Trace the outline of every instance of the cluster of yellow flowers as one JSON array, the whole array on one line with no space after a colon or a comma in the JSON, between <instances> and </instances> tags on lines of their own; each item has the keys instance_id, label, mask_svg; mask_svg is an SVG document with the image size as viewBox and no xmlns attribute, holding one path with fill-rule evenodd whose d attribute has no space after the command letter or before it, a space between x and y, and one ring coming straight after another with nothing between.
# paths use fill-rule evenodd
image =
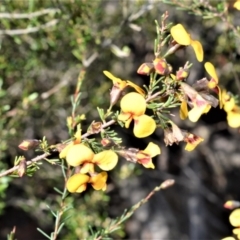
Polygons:
<instances>
[{"instance_id":1,"label":"cluster of yellow flowers","mask_svg":"<svg viewBox=\"0 0 240 240\"><path fill-rule=\"evenodd\" d=\"M66 146L62 150L59 157L63 159L65 158L69 166L75 167L75 172L67 181L66 186L69 192L75 193L80 193L86 190L88 182L96 190L106 190L106 183L108 175L106 171L112 170L117 164L118 160L118 155L112 150L105 150L100 152L96 154L87 146L81 142L80 132L78 131L75 135L75 140L70 143ZM145 150L132 149L128 150L122 150L116 151L119 155L123 156L128 160L135 162L137 162L147 168L155 168L152 162L152 158L160 153L160 148L154 143L150 142ZM95 166L97 166L104 171L99 173L95 172ZM129 156L132 159L128 159Z\"/></svg>"},{"instance_id":2,"label":"cluster of yellow flowers","mask_svg":"<svg viewBox=\"0 0 240 240\"><path fill-rule=\"evenodd\" d=\"M102 71L113 82L113 86L110 93L110 107L108 113L120 98L120 107L121 111L113 121L122 123L125 128L128 128L133 121L133 134L138 138L143 138L151 135L157 127L163 128L164 134L164 139L166 146L183 141L186 142L185 150L192 151L203 139L193 134L181 129L172 121L168 117L164 117L161 112L165 105L161 105L164 98L170 96L170 102L172 98L173 100L170 107L180 106L180 118L185 119L188 117L190 121L194 122L198 121L202 114L207 113L211 108L219 105L227 112L229 125L233 127L239 127L240 109L235 103L234 98L229 95L225 90L221 92L219 85L219 80L214 66L210 62L206 62L204 66L210 77L209 79L205 78L199 80L191 86L186 83L190 66L187 61L184 67L179 69L176 74L172 74L172 66L165 60L167 56L186 46L192 46L198 61L202 62L204 58L204 54L202 46L200 42L193 39L181 24L170 27L170 32L172 39L171 44L164 56L160 58L160 54L155 54L156 56L152 63L144 63L138 68L137 73L145 75L151 75L150 85L155 81L155 85L153 84L145 90L131 81L118 78L108 71ZM113 144L110 149L95 152L87 142L81 143L81 135L79 131L75 134L75 140L66 146L60 153L60 158L65 158L69 166L75 167L75 171L73 175L68 178L66 184L68 191L80 193L86 189L88 182L96 190L106 190L107 172L111 170L117 165L119 155L132 162L141 164L147 168L154 168L151 158L161 153L159 146L151 142L148 145L145 150L121 147L117 144ZM163 79L164 91L154 92L154 86L162 79ZM147 103L152 104L153 116L146 115L146 109L149 107ZM131 86L135 91L124 95L122 91ZM102 139L103 150L111 139ZM101 131L102 123L97 124L98 126L97 134ZM160 75L166 77L157 81L155 77ZM102 170L100 173L95 171L95 166ZM213 94L217 95L218 99L213 96Z\"/></svg>"}]
</instances>

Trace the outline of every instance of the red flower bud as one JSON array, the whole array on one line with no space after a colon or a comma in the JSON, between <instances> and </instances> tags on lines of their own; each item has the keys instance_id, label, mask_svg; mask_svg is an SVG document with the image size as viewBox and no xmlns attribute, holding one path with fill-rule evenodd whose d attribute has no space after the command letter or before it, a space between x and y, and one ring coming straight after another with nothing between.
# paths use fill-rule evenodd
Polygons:
<instances>
[{"instance_id":1,"label":"red flower bud","mask_svg":"<svg viewBox=\"0 0 240 240\"><path fill-rule=\"evenodd\" d=\"M23 150L25 151L36 148L39 144L40 142L39 140L33 139L29 139L27 140L23 140L19 145L18 147Z\"/></svg>"},{"instance_id":2,"label":"red flower bud","mask_svg":"<svg viewBox=\"0 0 240 240\"><path fill-rule=\"evenodd\" d=\"M165 59L157 58L155 58L153 62L154 67L156 72L161 75L169 75L171 71L171 66L167 63Z\"/></svg>"},{"instance_id":3,"label":"red flower bud","mask_svg":"<svg viewBox=\"0 0 240 240\"><path fill-rule=\"evenodd\" d=\"M143 75L148 75L154 71L154 65L151 63L144 63L138 68L137 73Z\"/></svg>"}]
</instances>

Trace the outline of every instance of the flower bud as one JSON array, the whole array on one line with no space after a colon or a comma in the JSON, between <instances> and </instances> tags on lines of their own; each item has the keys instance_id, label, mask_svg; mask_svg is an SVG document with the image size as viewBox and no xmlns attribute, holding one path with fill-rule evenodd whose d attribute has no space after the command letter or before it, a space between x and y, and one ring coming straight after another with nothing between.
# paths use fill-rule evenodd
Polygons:
<instances>
[{"instance_id":1,"label":"flower bud","mask_svg":"<svg viewBox=\"0 0 240 240\"><path fill-rule=\"evenodd\" d=\"M40 141L35 139L26 139L28 140L24 140L20 143L18 147L23 150L26 151L30 150L31 149L35 149L40 143Z\"/></svg>"},{"instance_id":2,"label":"flower bud","mask_svg":"<svg viewBox=\"0 0 240 240\"><path fill-rule=\"evenodd\" d=\"M100 132L102 128L102 123L101 122L97 122L93 121L88 129L88 133L95 134Z\"/></svg>"},{"instance_id":3,"label":"flower bud","mask_svg":"<svg viewBox=\"0 0 240 240\"><path fill-rule=\"evenodd\" d=\"M151 63L144 63L138 68L137 73L143 75L148 75L154 71L154 65Z\"/></svg>"},{"instance_id":4,"label":"flower bud","mask_svg":"<svg viewBox=\"0 0 240 240\"><path fill-rule=\"evenodd\" d=\"M189 74L189 71L183 68L180 68L176 73L176 79L181 81L187 78Z\"/></svg>"},{"instance_id":5,"label":"flower bud","mask_svg":"<svg viewBox=\"0 0 240 240\"><path fill-rule=\"evenodd\" d=\"M154 67L156 72L161 75L169 75L171 71L171 68L168 67L171 66L167 63L165 59L157 58L155 58L153 62Z\"/></svg>"}]
</instances>

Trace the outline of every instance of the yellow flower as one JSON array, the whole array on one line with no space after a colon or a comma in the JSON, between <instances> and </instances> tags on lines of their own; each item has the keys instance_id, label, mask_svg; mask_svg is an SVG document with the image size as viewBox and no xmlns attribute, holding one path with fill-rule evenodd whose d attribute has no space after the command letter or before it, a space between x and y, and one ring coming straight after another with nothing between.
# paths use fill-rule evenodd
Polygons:
<instances>
[{"instance_id":1,"label":"yellow flower","mask_svg":"<svg viewBox=\"0 0 240 240\"><path fill-rule=\"evenodd\" d=\"M237 128L240 127L240 106L239 108L236 104L233 109L231 110L233 111L228 111L227 113L227 117L228 125L233 128Z\"/></svg>"},{"instance_id":2,"label":"yellow flower","mask_svg":"<svg viewBox=\"0 0 240 240\"><path fill-rule=\"evenodd\" d=\"M154 144L155 143L150 142L146 148L145 150L141 150L137 153L136 158L137 158L137 162L141 164L146 168L152 168L154 169L155 167L152 162L152 157L156 157L155 156L160 154L161 152L161 151L158 145Z\"/></svg>"},{"instance_id":3,"label":"yellow flower","mask_svg":"<svg viewBox=\"0 0 240 240\"><path fill-rule=\"evenodd\" d=\"M187 84L182 82L181 85L182 90L187 97L191 100L192 109L188 112L187 103L187 101L186 100L182 100L182 103L180 109L180 115L181 119L187 118L185 117L188 116L190 121L195 122L197 122L200 117L203 113L207 113L210 109L211 107L211 103L203 98L197 91Z\"/></svg>"},{"instance_id":4,"label":"yellow flower","mask_svg":"<svg viewBox=\"0 0 240 240\"><path fill-rule=\"evenodd\" d=\"M208 87L217 93L219 97L219 100L220 108L222 108L222 96L220 87L218 85L219 80L216 72L215 68L212 63L208 62L207 61L204 65L205 68L207 72L211 77L211 78L208 84Z\"/></svg>"},{"instance_id":5,"label":"yellow flower","mask_svg":"<svg viewBox=\"0 0 240 240\"><path fill-rule=\"evenodd\" d=\"M173 38L178 44L182 45L187 46L191 45L193 47L196 57L199 62L202 62L203 60L203 55L204 55L202 46L200 42L192 39L190 35L185 29L182 24L177 24L170 29L171 34Z\"/></svg>"},{"instance_id":6,"label":"yellow flower","mask_svg":"<svg viewBox=\"0 0 240 240\"><path fill-rule=\"evenodd\" d=\"M66 160L70 166L71 166L75 167L80 165L86 162L92 162L92 160L94 156L94 154L91 149L82 144L75 144L77 145L72 145L68 151L66 155Z\"/></svg>"},{"instance_id":7,"label":"yellow flower","mask_svg":"<svg viewBox=\"0 0 240 240\"><path fill-rule=\"evenodd\" d=\"M191 151L195 149L197 145L203 141L203 138L200 137L191 133L188 133L186 137L184 139L185 142L187 142L185 149L187 151Z\"/></svg>"},{"instance_id":8,"label":"yellow flower","mask_svg":"<svg viewBox=\"0 0 240 240\"><path fill-rule=\"evenodd\" d=\"M233 7L237 9L238 10L240 10L240 0L238 0L234 3Z\"/></svg>"},{"instance_id":9,"label":"yellow flower","mask_svg":"<svg viewBox=\"0 0 240 240\"><path fill-rule=\"evenodd\" d=\"M234 210L231 214L230 213L229 220L232 226L237 227L239 227L240 225L240 209L238 209Z\"/></svg>"},{"instance_id":10,"label":"yellow flower","mask_svg":"<svg viewBox=\"0 0 240 240\"><path fill-rule=\"evenodd\" d=\"M87 183L90 183L95 190L106 190L106 186L107 176L108 176L106 172L102 172L98 174L93 176L89 176L85 174L78 173L71 176L67 181L66 186L69 192L74 193L74 192L79 193L80 193L86 190L87 186Z\"/></svg>"},{"instance_id":11,"label":"yellow flower","mask_svg":"<svg viewBox=\"0 0 240 240\"><path fill-rule=\"evenodd\" d=\"M140 87L132 82L128 80L123 80L114 76L113 74L107 71L103 71L104 74L111 80L112 80L114 86L121 90L122 90L128 86L129 86L133 87L136 91L142 95L145 95L145 91Z\"/></svg>"},{"instance_id":12,"label":"yellow flower","mask_svg":"<svg viewBox=\"0 0 240 240\"><path fill-rule=\"evenodd\" d=\"M125 122L125 127L128 128L132 120L134 120L134 127L133 131L135 136L139 138L141 138L146 137L150 135L154 132L156 128L156 124L154 120L151 117L144 114L146 110L146 102L143 96L137 93L133 92L126 94L121 100L120 105L122 112L118 115L118 120Z\"/></svg>"},{"instance_id":13,"label":"yellow flower","mask_svg":"<svg viewBox=\"0 0 240 240\"><path fill-rule=\"evenodd\" d=\"M87 184L89 182L90 178L90 176L83 174L79 173L71 176L68 180L66 184L66 186L69 192L73 193L74 192L80 193L86 190Z\"/></svg>"}]
</instances>

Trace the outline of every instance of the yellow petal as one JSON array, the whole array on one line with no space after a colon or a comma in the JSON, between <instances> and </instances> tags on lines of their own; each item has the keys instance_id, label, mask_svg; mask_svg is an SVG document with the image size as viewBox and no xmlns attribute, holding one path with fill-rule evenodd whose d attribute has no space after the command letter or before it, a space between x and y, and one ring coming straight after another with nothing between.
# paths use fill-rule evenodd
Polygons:
<instances>
[{"instance_id":1,"label":"yellow petal","mask_svg":"<svg viewBox=\"0 0 240 240\"><path fill-rule=\"evenodd\" d=\"M240 226L240 209L238 209L234 210L231 214L230 213L229 220L232 226L236 227Z\"/></svg>"},{"instance_id":2,"label":"yellow petal","mask_svg":"<svg viewBox=\"0 0 240 240\"><path fill-rule=\"evenodd\" d=\"M187 102L186 101L182 101L180 108L180 117L182 120L186 119L188 115L188 111Z\"/></svg>"},{"instance_id":3,"label":"yellow petal","mask_svg":"<svg viewBox=\"0 0 240 240\"><path fill-rule=\"evenodd\" d=\"M193 40L191 40L191 46L193 47L196 57L199 62L202 62L203 60L204 53L203 50L202 45L199 41Z\"/></svg>"},{"instance_id":4,"label":"yellow petal","mask_svg":"<svg viewBox=\"0 0 240 240\"><path fill-rule=\"evenodd\" d=\"M95 176L91 177L90 183L91 183L93 188L96 190L106 190L106 183L108 175L107 172L102 172L100 173Z\"/></svg>"},{"instance_id":5,"label":"yellow petal","mask_svg":"<svg viewBox=\"0 0 240 240\"><path fill-rule=\"evenodd\" d=\"M234 230L233 228L233 233L236 235L240 235L240 228L235 228Z\"/></svg>"},{"instance_id":6,"label":"yellow petal","mask_svg":"<svg viewBox=\"0 0 240 240\"><path fill-rule=\"evenodd\" d=\"M119 88L119 89L123 89L127 86L127 82L122 80L121 79L116 77L111 73L107 71L103 71L103 72L109 79L113 81L113 84Z\"/></svg>"},{"instance_id":7,"label":"yellow petal","mask_svg":"<svg viewBox=\"0 0 240 240\"><path fill-rule=\"evenodd\" d=\"M153 163L152 164L152 160L151 158L149 162L145 164L146 163L142 163L142 165L146 168L150 168L155 169L155 167Z\"/></svg>"},{"instance_id":8,"label":"yellow petal","mask_svg":"<svg viewBox=\"0 0 240 240\"><path fill-rule=\"evenodd\" d=\"M186 138L185 140L187 143L185 149L187 151L191 151L195 149L197 145L203 141L203 138L202 138L190 133Z\"/></svg>"},{"instance_id":9,"label":"yellow petal","mask_svg":"<svg viewBox=\"0 0 240 240\"><path fill-rule=\"evenodd\" d=\"M207 72L211 77L212 78L216 81L217 84L218 82L218 78L215 68L212 63L208 62L207 61L204 65L205 68Z\"/></svg>"},{"instance_id":10,"label":"yellow petal","mask_svg":"<svg viewBox=\"0 0 240 240\"><path fill-rule=\"evenodd\" d=\"M174 26L170 29L171 34L173 38L178 44L187 46L190 45L191 41L190 35L189 35L185 29L181 24L178 24Z\"/></svg>"},{"instance_id":11,"label":"yellow petal","mask_svg":"<svg viewBox=\"0 0 240 240\"><path fill-rule=\"evenodd\" d=\"M233 6L235 8L238 10L240 10L240 1L236 1Z\"/></svg>"},{"instance_id":12,"label":"yellow petal","mask_svg":"<svg viewBox=\"0 0 240 240\"><path fill-rule=\"evenodd\" d=\"M113 169L116 165L118 161L118 157L116 153L114 151L110 150L106 150L94 155L94 159L93 157L93 162L99 166L102 170L108 171Z\"/></svg>"},{"instance_id":13,"label":"yellow petal","mask_svg":"<svg viewBox=\"0 0 240 240\"><path fill-rule=\"evenodd\" d=\"M86 188L87 184L90 179L91 178L87 175L78 173L79 174L75 174L68 179L66 186L69 192L77 192L79 193L86 190Z\"/></svg>"},{"instance_id":14,"label":"yellow petal","mask_svg":"<svg viewBox=\"0 0 240 240\"><path fill-rule=\"evenodd\" d=\"M141 138L146 137L150 135L154 132L156 128L156 124L154 120L151 117L144 114L138 117L134 117L134 127L133 131L135 136L139 138Z\"/></svg>"},{"instance_id":15,"label":"yellow petal","mask_svg":"<svg viewBox=\"0 0 240 240\"><path fill-rule=\"evenodd\" d=\"M227 113L227 117L228 125L233 128L237 128L240 127L240 112L237 112L231 111Z\"/></svg>"},{"instance_id":16,"label":"yellow petal","mask_svg":"<svg viewBox=\"0 0 240 240\"><path fill-rule=\"evenodd\" d=\"M146 107L146 102L143 96L138 93L134 92L132 92L127 94L121 99L121 100L120 104L121 108L124 113L130 113L136 116L139 116L145 113Z\"/></svg>"},{"instance_id":17,"label":"yellow petal","mask_svg":"<svg viewBox=\"0 0 240 240\"><path fill-rule=\"evenodd\" d=\"M145 96L146 95L144 90L140 87L132 82L128 80L126 80L127 84L127 85L132 87L139 93L143 96Z\"/></svg>"},{"instance_id":18,"label":"yellow petal","mask_svg":"<svg viewBox=\"0 0 240 240\"><path fill-rule=\"evenodd\" d=\"M75 134L74 135L75 138L74 143L76 144L81 143L81 128L78 128Z\"/></svg>"},{"instance_id":19,"label":"yellow petal","mask_svg":"<svg viewBox=\"0 0 240 240\"><path fill-rule=\"evenodd\" d=\"M85 162L88 161L88 162L92 160L94 156L94 154L91 149L82 144L75 144L77 145L73 145L68 151L66 156L66 160L70 166L76 167Z\"/></svg>"},{"instance_id":20,"label":"yellow petal","mask_svg":"<svg viewBox=\"0 0 240 240\"><path fill-rule=\"evenodd\" d=\"M198 106L194 104L194 106L188 113L189 120L193 122L197 122L202 114L207 110L209 110L209 104L205 103L203 105L199 106Z\"/></svg>"},{"instance_id":21,"label":"yellow petal","mask_svg":"<svg viewBox=\"0 0 240 240\"><path fill-rule=\"evenodd\" d=\"M69 149L75 144L72 142L69 144L60 152L59 156L62 160L62 158L66 158L66 156L69 150Z\"/></svg>"},{"instance_id":22,"label":"yellow petal","mask_svg":"<svg viewBox=\"0 0 240 240\"><path fill-rule=\"evenodd\" d=\"M146 153L152 157L156 157L155 156L160 154L161 152L160 147L157 145L151 142L150 141L148 145L142 152Z\"/></svg>"}]
</instances>

